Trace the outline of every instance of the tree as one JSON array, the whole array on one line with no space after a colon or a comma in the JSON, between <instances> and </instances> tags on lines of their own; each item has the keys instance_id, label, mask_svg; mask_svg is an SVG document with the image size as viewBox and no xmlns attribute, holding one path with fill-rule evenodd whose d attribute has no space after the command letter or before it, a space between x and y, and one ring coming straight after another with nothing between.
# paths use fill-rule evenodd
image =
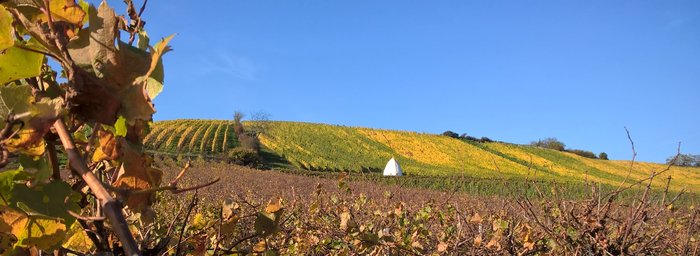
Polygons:
<instances>
[{"instance_id":1,"label":"tree","mask_svg":"<svg viewBox=\"0 0 700 256\"><path fill-rule=\"evenodd\" d=\"M679 154L679 155L671 157L668 158L666 162L669 164L672 164L678 166L693 166L700 167L700 155L686 154Z\"/></svg>"},{"instance_id":2,"label":"tree","mask_svg":"<svg viewBox=\"0 0 700 256\"><path fill-rule=\"evenodd\" d=\"M239 135L243 133L244 132L244 128L242 122L242 121L245 116L243 112L236 110L238 111L235 111L233 116L234 126L234 133L237 135Z\"/></svg>"},{"instance_id":3,"label":"tree","mask_svg":"<svg viewBox=\"0 0 700 256\"><path fill-rule=\"evenodd\" d=\"M607 153L603 152L601 152L598 156L599 159L604 160L609 160Z\"/></svg>"},{"instance_id":4,"label":"tree","mask_svg":"<svg viewBox=\"0 0 700 256\"><path fill-rule=\"evenodd\" d=\"M540 140L531 142L531 145L544 148L552 149L560 151L564 151L565 149L565 144L562 142L556 139L557 138L549 137L551 138L547 138Z\"/></svg>"},{"instance_id":5,"label":"tree","mask_svg":"<svg viewBox=\"0 0 700 256\"><path fill-rule=\"evenodd\" d=\"M442 135L445 136L453 138L459 138L459 134L456 133L452 131L449 130L444 132L443 131Z\"/></svg>"},{"instance_id":6,"label":"tree","mask_svg":"<svg viewBox=\"0 0 700 256\"><path fill-rule=\"evenodd\" d=\"M259 111L260 112L255 112L251 114L251 118L249 124L248 132L254 137L258 137L266 132L270 127L270 119L271 115L265 112Z\"/></svg>"}]
</instances>

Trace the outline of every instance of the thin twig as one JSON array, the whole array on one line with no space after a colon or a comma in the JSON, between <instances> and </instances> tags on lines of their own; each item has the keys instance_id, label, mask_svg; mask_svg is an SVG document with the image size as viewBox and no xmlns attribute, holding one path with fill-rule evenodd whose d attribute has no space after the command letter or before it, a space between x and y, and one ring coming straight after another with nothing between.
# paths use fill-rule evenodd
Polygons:
<instances>
[{"instance_id":1,"label":"thin twig","mask_svg":"<svg viewBox=\"0 0 700 256\"><path fill-rule=\"evenodd\" d=\"M67 210L68 214L78 219L86 221L104 221L106 218L103 216L82 216L70 210Z\"/></svg>"},{"instance_id":2,"label":"thin twig","mask_svg":"<svg viewBox=\"0 0 700 256\"><path fill-rule=\"evenodd\" d=\"M214 256L218 255L219 247L220 249L221 236L221 232L223 221L223 207L224 206L220 207L219 218L217 234L216 239L216 243L215 248L213 254Z\"/></svg>"},{"instance_id":3,"label":"thin twig","mask_svg":"<svg viewBox=\"0 0 700 256\"><path fill-rule=\"evenodd\" d=\"M184 222L181 228L176 248L176 252L175 255L177 256L181 255L180 252L181 244L184 233L187 226L187 223L192 211L198 200L198 191L195 190L195 192L189 205L186 216L185 217Z\"/></svg>"},{"instance_id":4,"label":"thin twig","mask_svg":"<svg viewBox=\"0 0 700 256\"><path fill-rule=\"evenodd\" d=\"M57 181L61 181L61 176L60 171L58 157L56 149L55 142L51 140L46 140L46 148L48 153L49 161L50 164L52 169L52 178Z\"/></svg>"}]
</instances>

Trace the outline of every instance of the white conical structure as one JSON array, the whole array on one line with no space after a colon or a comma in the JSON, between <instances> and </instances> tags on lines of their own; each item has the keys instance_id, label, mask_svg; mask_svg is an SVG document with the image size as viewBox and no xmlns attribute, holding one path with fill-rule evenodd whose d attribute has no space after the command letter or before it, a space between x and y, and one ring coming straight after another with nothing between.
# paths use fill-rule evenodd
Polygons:
<instances>
[{"instance_id":1,"label":"white conical structure","mask_svg":"<svg viewBox=\"0 0 700 256\"><path fill-rule=\"evenodd\" d=\"M385 176L402 176L402 170L398 162L392 157L388 162L383 172L384 177Z\"/></svg>"}]
</instances>

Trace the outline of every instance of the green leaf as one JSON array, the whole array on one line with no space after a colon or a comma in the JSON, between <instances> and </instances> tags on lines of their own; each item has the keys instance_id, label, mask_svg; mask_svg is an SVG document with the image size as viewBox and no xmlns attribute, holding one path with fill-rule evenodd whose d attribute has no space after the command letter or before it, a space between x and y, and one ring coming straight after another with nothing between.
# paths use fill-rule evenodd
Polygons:
<instances>
[{"instance_id":1,"label":"green leaf","mask_svg":"<svg viewBox=\"0 0 700 256\"><path fill-rule=\"evenodd\" d=\"M277 222L274 218L274 214L266 213L259 212L256 219L254 223L254 228L257 234L265 237L270 235L278 231L279 229Z\"/></svg>"},{"instance_id":2,"label":"green leaf","mask_svg":"<svg viewBox=\"0 0 700 256\"><path fill-rule=\"evenodd\" d=\"M0 87L0 114L5 118L10 111L19 114L30 113L26 115L20 120L25 123L23 127L14 137L10 138L3 143L5 147L11 152L20 152L34 156L39 156L43 154L45 149L45 144L43 137L50 129L51 125L64 113L63 104L63 100L59 98L52 99L48 98L43 98L37 102L31 94L31 88L27 85L10 85ZM3 122L0 126L5 126Z\"/></svg>"},{"instance_id":3,"label":"green leaf","mask_svg":"<svg viewBox=\"0 0 700 256\"><path fill-rule=\"evenodd\" d=\"M144 51L149 49L150 45L150 39L146 31L145 31L142 30L138 32L138 40L137 45L139 49L144 50Z\"/></svg>"},{"instance_id":4,"label":"green leaf","mask_svg":"<svg viewBox=\"0 0 700 256\"><path fill-rule=\"evenodd\" d=\"M29 111L29 103L31 100L31 88L27 85L22 85L18 86L14 85L9 85L0 87L0 114L3 120L6 118L10 111L12 111L15 113L23 113ZM0 127L4 127L5 122L0 122Z\"/></svg>"},{"instance_id":5,"label":"green leaf","mask_svg":"<svg viewBox=\"0 0 700 256\"><path fill-rule=\"evenodd\" d=\"M38 76L41 72L41 68L44 58L43 54L28 51L15 47L10 47L3 52L5 53L0 53L0 84L4 84L13 81L25 78Z\"/></svg>"},{"instance_id":6,"label":"green leaf","mask_svg":"<svg viewBox=\"0 0 700 256\"><path fill-rule=\"evenodd\" d=\"M26 210L48 216L64 219L67 225L72 224L75 218L66 211L80 212L80 208L77 203L80 199L80 196L72 190L69 184L62 181L53 181L49 183L30 188L24 184L18 184L14 187L11 199L9 199L11 205L25 205Z\"/></svg>"},{"instance_id":7,"label":"green leaf","mask_svg":"<svg viewBox=\"0 0 700 256\"><path fill-rule=\"evenodd\" d=\"M156 79L152 78L153 77L148 77L146 80L146 88L148 95L150 99L154 99L156 97L162 92L163 88L163 84Z\"/></svg>"},{"instance_id":8,"label":"green leaf","mask_svg":"<svg viewBox=\"0 0 700 256\"><path fill-rule=\"evenodd\" d=\"M41 182L48 181L51 176L52 172L51 168L48 162L45 157L36 157L28 156L20 153L19 159L20 165L24 171L30 174L35 182Z\"/></svg>"},{"instance_id":9,"label":"green leaf","mask_svg":"<svg viewBox=\"0 0 700 256\"><path fill-rule=\"evenodd\" d=\"M12 193L17 182L15 181L26 179L28 178L25 172L21 168L16 170L12 170L0 172L0 195L7 200L8 200L12 197Z\"/></svg>"},{"instance_id":10,"label":"green leaf","mask_svg":"<svg viewBox=\"0 0 700 256\"><path fill-rule=\"evenodd\" d=\"M123 116L119 116L119 117L115 123L114 125L115 131L114 135L117 136L125 137L127 134L127 129L126 120Z\"/></svg>"},{"instance_id":11,"label":"green leaf","mask_svg":"<svg viewBox=\"0 0 700 256\"><path fill-rule=\"evenodd\" d=\"M0 6L0 51L1 51L13 46L14 42L12 31L12 22L13 20L11 14L2 6Z\"/></svg>"}]
</instances>

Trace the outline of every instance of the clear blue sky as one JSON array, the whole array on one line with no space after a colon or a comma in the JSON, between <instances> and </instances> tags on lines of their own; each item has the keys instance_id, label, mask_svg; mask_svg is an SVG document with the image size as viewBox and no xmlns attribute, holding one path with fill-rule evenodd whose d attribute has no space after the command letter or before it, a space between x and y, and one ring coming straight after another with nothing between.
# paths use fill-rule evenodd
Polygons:
<instances>
[{"instance_id":1,"label":"clear blue sky","mask_svg":"<svg viewBox=\"0 0 700 256\"><path fill-rule=\"evenodd\" d=\"M235 109L250 112L263 111L272 115L272 119L311 122L440 133L446 130L515 143L528 143L539 138L556 137L569 147L608 153L612 159L631 159L631 150L623 127L627 125L636 144L639 160L661 162L676 152L677 142L682 141L682 152L700 154L700 1L661 0L657 1L270 1L209 1L205 4L189 1L150 1L145 16L149 33L155 40L176 32L172 45L175 51L165 55L166 78L164 91L155 101L157 109L156 120L187 118L230 119ZM120 10L124 10L121 1L109 1Z\"/></svg>"}]
</instances>

